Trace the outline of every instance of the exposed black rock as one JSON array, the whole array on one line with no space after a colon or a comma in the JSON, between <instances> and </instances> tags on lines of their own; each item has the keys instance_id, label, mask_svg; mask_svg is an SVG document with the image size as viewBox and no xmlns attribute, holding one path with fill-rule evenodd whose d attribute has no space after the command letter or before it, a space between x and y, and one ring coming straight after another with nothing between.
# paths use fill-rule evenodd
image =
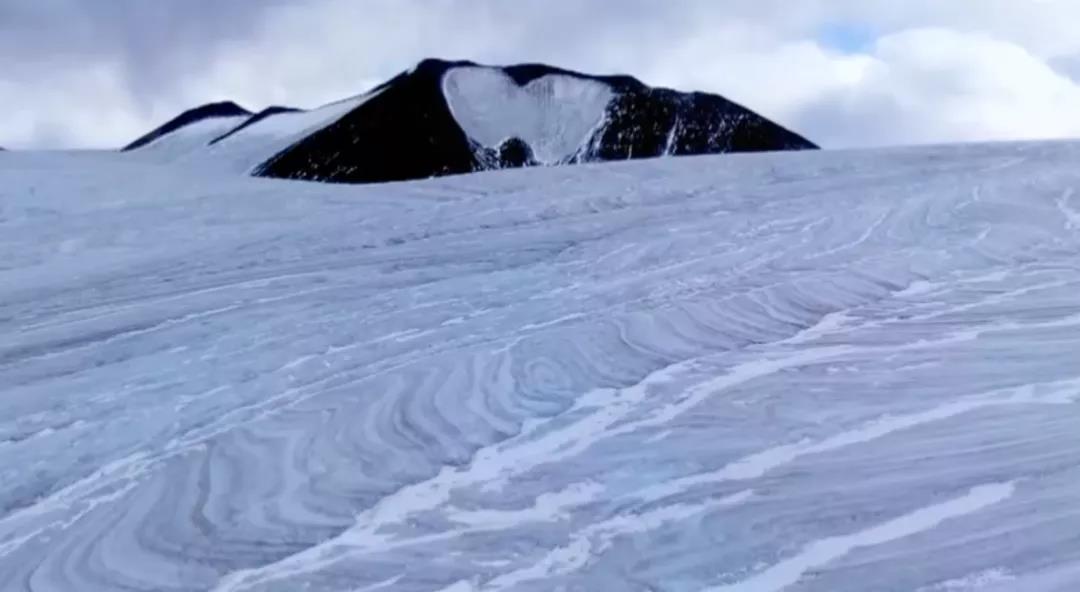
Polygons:
<instances>
[{"instance_id":1,"label":"exposed black rock","mask_svg":"<svg viewBox=\"0 0 1080 592\"><path fill-rule=\"evenodd\" d=\"M196 122L211 118L226 117L250 116L251 112L230 101L208 104L186 111L159 127L139 138L122 149L124 151L130 151L150 143L157 139L181 128Z\"/></svg>"},{"instance_id":2,"label":"exposed black rock","mask_svg":"<svg viewBox=\"0 0 1080 592\"><path fill-rule=\"evenodd\" d=\"M364 183L414 179L491 169L536 165L531 148L519 138L510 138L496 149L476 145L455 121L442 90L442 77L453 67L477 65L471 62L424 61L411 71L403 73L375 90L379 93L337 121L284 150L256 169L257 176L350 183ZM721 96L649 87L630 76L591 76L538 64L526 64L501 68L519 86L551 73L602 82L611 88L614 95L599 129L567 162L607 161L670 155L812 149L817 147L804 138Z\"/></svg>"},{"instance_id":3,"label":"exposed black rock","mask_svg":"<svg viewBox=\"0 0 1080 592\"><path fill-rule=\"evenodd\" d=\"M529 166L534 166L536 163L531 147L523 140L515 137L506 140L499 147L497 153L497 168L515 168Z\"/></svg>"},{"instance_id":4,"label":"exposed black rock","mask_svg":"<svg viewBox=\"0 0 1080 592\"><path fill-rule=\"evenodd\" d=\"M246 128L274 115L286 113L298 112L302 110L296 108L280 106L271 106L251 116L241 124L222 135L210 141L208 145L213 145L221 141Z\"/></svg>"},{"instance_id":5,"label":"exposed black rock","mask_svg":"<svg viewBox=\"0 0 1080 592\"><path fill-rule=\"evenodd\" d=\"M529 144L519 137L510 137L494 149L473 144L473 149L478 161L480 170L491 170L509 168L520 168L539 165Z\"/></svg>"},{"instance_id":6,"label":"exposed black rock","mask_svg":"<svg viewBox=\"0 0 1080 592\"><path fill-rule=\"evenodd\" d=\"M527 63L500 67L500 69L521 87L545 75L556 74L602 82L616 89L649 88L643 83L629 75L589 75L574 71L538 63ZM471 66L477 66L474 62L460 61L450 63L444 62L448 68L464 65Z\"/></svg>"},{"instance_id":7,"label":"exposed black rock","mask_svg":"<svg viewBox=\"0 0 1080 592\"><path fill-rule=\"evenodd\" d=\"M450 64L434 60L424 60L412 71L398 76L373 91L376 95L334 123L316 132L285 150L256 169L257 176L350 183L363 183L404 180L469 172L480 169L473 145L452 116L441 89L441 79Z\"/></svg>"},{"instance_id":8,"label":"exposed black rock","mask_svg":"<svg viewBox=\"0 0 1080 592\"><path fill-rule=\"evenodd\" d=\"M811 149L816 147L807 140L720 96L701 93L681 93L667 89L658 89L635 85L624 88L610 104L605 122L580 160L618 160L666 155L684 155L716 153Z\"/></svg>"}]
</instances>

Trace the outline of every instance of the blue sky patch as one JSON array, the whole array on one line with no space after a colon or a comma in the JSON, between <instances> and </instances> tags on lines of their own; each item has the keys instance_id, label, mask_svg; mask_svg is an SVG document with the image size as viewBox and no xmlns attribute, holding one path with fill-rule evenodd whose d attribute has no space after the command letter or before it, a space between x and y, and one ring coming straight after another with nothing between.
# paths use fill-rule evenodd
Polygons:
<instances>
[{"instance_id":1,"label":"blue sky patch","mask_svg":"<svg viewBox=\"0 0 1080 592\"><path fill-rule=\"evenodd\" d=\"M827 48L844 53L852 53L863 52L872 46L878 35L870 26L864 24L852 22L837 22L827 24L817 30L817 40Z\"/></svg>"}]
</instances>

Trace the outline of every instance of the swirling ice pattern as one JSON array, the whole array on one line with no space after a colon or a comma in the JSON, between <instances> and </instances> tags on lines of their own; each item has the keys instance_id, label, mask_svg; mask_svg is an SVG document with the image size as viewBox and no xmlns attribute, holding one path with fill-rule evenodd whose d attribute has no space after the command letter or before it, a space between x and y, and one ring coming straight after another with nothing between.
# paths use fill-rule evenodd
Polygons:
<instances>
[{"instance_id":1,"label":"swirling ice pattern","mask_svg":"<svg viewBox=\"0 0 1080 592\"><path fill-rule=\"evenodd\" d=\"M9 154L0 161L0 590L252 590L714 590L718 591L1075 590L1080 571L1080 199L1080 145L1038 144L871 152L693 158L484 175L392 186L338 187L221 178L127 162L115 156Z\"/></svg>"}]
</instances>

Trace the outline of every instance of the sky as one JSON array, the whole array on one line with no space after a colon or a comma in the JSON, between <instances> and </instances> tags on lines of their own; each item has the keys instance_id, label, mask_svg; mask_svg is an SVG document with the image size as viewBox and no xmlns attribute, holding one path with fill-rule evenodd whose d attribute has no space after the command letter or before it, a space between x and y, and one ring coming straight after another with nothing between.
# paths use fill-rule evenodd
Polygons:
<instances>
[{"instance_id":1,"label":"sky","mask_svg":"<svg viewBox=\"0 0 1080 592\"><path fill-rule=\"evenodd\" d=\"M627 73L653 85L720 93L829 148L974 141L1080 137L1080 0L562 0L0 0L0 146L11 148L106 148L120 146L192 106L229 98L254 111L274 103L308 108L363 92L428 56L493 63L541 62L595 74Z\"/></svg>"}]
</instances>

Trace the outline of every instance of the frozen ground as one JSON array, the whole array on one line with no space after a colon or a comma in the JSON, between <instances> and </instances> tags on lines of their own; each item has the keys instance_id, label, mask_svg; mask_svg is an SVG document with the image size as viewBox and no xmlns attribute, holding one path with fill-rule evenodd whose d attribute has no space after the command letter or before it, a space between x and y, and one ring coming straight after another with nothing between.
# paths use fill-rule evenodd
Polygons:
<instances>
[{"instance_id":1,"label":"frozen ground","mask_svg":"<svg viewBox=\"0 0 1080 592\"><path fill-rule=\"evenodd\" d=\"M670 159L599 166L513 171L397 185L346 187L226 177L104 154L0 154L0 591L415 591L1074 592L1080 588L1080 194L1080 145L1062 143Z\"/></svg>"}]
</instances>

